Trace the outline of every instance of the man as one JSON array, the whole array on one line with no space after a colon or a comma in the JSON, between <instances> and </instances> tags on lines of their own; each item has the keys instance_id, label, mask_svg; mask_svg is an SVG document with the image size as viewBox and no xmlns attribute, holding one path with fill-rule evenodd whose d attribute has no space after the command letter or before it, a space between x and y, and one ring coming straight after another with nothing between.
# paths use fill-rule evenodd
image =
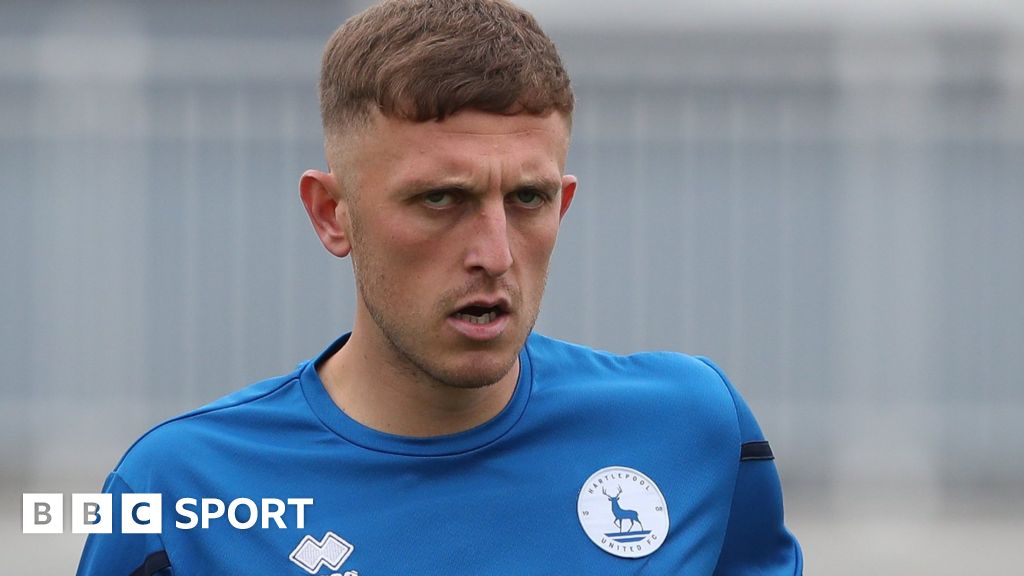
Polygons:
<instances>
[{"instance_id":1,"label":"man","mask_svg":"<svg viewBox=\"0 0 1024 576\"><path fill-rule=\"evenodd\" d=\"M576 192L576 178L563 174L573 109L573 93L555 48L530 15L501 0L393 0L371 8L339 27L324 52L321 100L329 172L307 171L300 180L301 199L324 247L338 257L352 257L357 289L353 329L293 373L260 383L157 427L133 446L108 478L105 488L134 521L140 510L121 495L158 492L164 500L160 534L124 534L117 510L112 534L89 537L79 575L228 574L311 575L484 574L798 574L803 570L799 546L783 525L780 485L770 452L748 408L719 371L706 360L666 353L615 356L532 334L559 225Z\"/></svg>"}]
</instances>

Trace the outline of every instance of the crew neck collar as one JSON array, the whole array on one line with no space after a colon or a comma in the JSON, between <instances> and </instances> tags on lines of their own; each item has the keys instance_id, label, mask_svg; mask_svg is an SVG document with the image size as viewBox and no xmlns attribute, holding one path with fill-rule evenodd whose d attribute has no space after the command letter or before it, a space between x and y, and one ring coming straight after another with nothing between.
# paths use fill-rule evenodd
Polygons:
<instances>
[{"instance_id":1,"label":"crew neck collar","mask_svg":"<svg viewBox=\"0 0 1024 576\"><path fill-rule=\"evenodd\" d=\"M426 437L414 437L391 434L373 429L354 420L336 405L329 395L317 371L318 367L346 343L352 333L347 333L336 340L316 358L305 363L301 370L300 380L303 391L311 409L323 424L339 436L353 444L369 450L408 456L450 456L481 448L496 441L511 430L521 417L527 405L533 385L533 375L528 348L531 335L519 353L519 376L512 396L504 408L494 417L485 423L461 432L446 435Z\"/></svg>"}]
</instances>

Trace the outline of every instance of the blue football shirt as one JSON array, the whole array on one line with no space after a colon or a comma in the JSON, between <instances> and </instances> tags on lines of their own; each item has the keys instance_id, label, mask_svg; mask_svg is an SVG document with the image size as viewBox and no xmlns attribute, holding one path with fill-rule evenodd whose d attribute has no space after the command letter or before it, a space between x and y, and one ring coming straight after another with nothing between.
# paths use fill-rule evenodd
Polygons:
<instances>
[{"instance_id":1,"label":"blue football shirt","mask_svg":"<svg viewBox=\"0 0 1024 576\"><path fill-rule=\"evenodd\" d=\"M400 437L370 429L349 418L330 398L315 368L346 343L347 335L290 374L264 381L157 426L133 445L107 479L103 490L114 495L114 533L90 535L78 571L79 576L152 575L342 576L510 574L663 575L802 574L800 545L784 526L781 487L770 449L749 409L720 371L707 360L674 353L611 354L531 334L520 354L520 375L514 395L501 413L481 426L453 435L427 438ZM162 501L160 534L123 534L119 504L122 494L160 494ZM202 526L204 505L214 517Z\"/></svg>"}]
</instances>

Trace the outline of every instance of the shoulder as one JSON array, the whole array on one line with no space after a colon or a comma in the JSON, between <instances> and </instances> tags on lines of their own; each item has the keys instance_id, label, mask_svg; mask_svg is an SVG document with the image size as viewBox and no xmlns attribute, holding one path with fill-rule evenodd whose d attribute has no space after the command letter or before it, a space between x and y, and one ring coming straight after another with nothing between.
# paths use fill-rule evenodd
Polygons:
<instances>
[{"instance_id":1,"label":"shoulder","mask_svg":"<svg viewBox=\"0 0 1024 576\"><path fill-rule=\"evenodd\" d=\"M115 467L114 472L133 490L153 490L158 484L158 479L167 476L167 471L189 465L200 465L218 455L225 456L234 451L233 446L247 442L287 425L289 414L298 414L296 400L302 397L297 371L255 383L203 406L162 422L149 430L133 443Z\"/></svg>"},{"instance_id":2,"label":"shoulder","mask_svg":"<svg viewBox=\"0 0 1024 576\"><path fill-rule=\"evenodd\" d=\"M715 428L729 436L756 436L760 431L750 430L753 419L741 397L719 368L707 358L668 351L644 352L624 355L607 352L534 334L528 339L527 348L534 372L535 393L543 394L554 389L585 404L625 405L637 410L643 410L652 419L659 415Z\"/></svg>"},{"instance_id":3,"label":"shoulder","mask_svg":"<svg viewBox=\"0 0 1024 576\"><path fill-rule=\"evenodd\" d=\"M611 379L620 379L624 376L640 376L646 380L663 378L676 381L685 380L700 384L721 386L721 378L715 369L703 359L676 352L642 352L625 355L599 350L533 333L527 343L527 351L534 366L550 375L575 374L600 379L604 377Z\"/></svg>"}]
</instances>

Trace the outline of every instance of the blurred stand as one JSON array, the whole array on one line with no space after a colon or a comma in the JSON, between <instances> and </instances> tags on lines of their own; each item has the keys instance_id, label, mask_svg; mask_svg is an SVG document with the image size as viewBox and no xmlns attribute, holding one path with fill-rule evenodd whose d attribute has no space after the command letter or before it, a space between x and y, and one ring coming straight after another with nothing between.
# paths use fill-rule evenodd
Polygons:
<instances>
[{"instance_id":1,"label":"blurred stand","mask_svg":"<svg viewBox=\"0 0 1024 576\"><path fill-rule=\"evenodd\" d=\"M1024 559L1014 540L1024 531L1024 353L1024 65L1024 5L1008 3L853 3L655 2L535 2L527 2L559 44L579 96L569 168L582 183L558 241L539 331L620 352L656 348L706 354L721 363L755 409L779 459L791 524L806 547L809 574L1006 574ZM4 500L0 554L16 573L68 573L82 543L79 536L20 536L21 492L94 492L130 442L155 423L311 357L351 322L354 289L347 261L332 260L319 246L296 196L302 169L323 166L316 91L320 49L332 29L365 2L83 3L7 2L0 6L0 277L0 479Z\"/></svg>"}]
</instances>

